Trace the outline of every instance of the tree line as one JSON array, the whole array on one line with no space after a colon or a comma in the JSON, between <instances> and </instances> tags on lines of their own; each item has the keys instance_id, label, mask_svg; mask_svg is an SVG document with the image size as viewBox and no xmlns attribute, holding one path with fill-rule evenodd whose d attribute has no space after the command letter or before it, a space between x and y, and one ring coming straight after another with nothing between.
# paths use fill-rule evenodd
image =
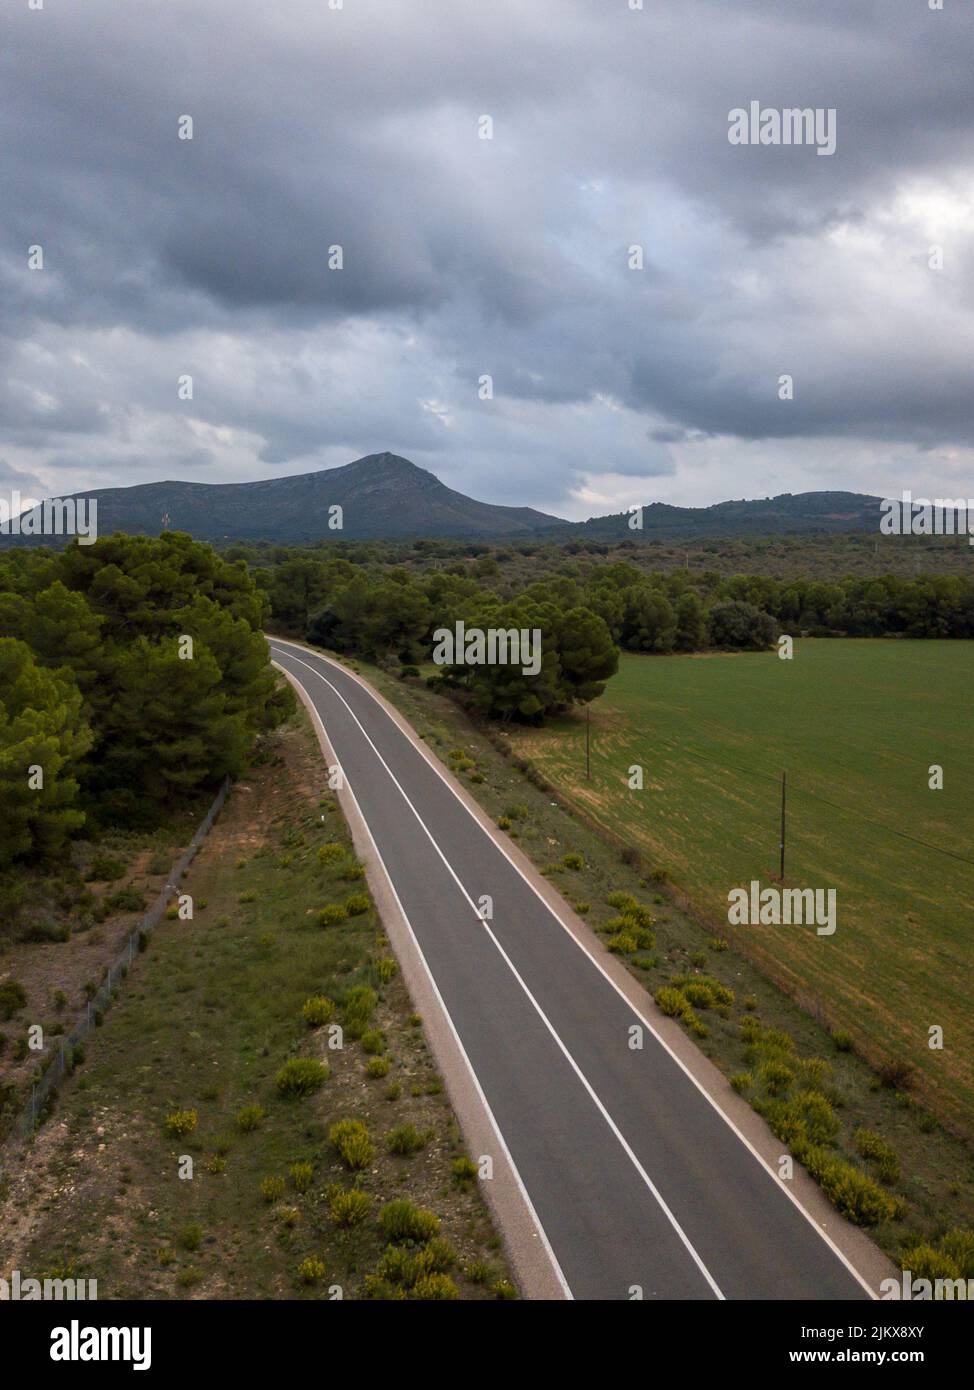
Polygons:
<instances>
[{"instance_id":1,"label":"tree line","mask_svg":"<svg viewBox=\"0 0 974 1390\"><path fill-rule=\"evenodd\" d=\"M291 706L291 693L278 688L263 633L268 603L243 562L230 562L185 534L167 533L157 539L116 535L62 551L16 549L0 555L0 870L19 863L53 857L83 827L88 834L113 821L141 827L159 823L181 799L242 771L258 730L278 722Z\"/></svg>"}]
</instances>

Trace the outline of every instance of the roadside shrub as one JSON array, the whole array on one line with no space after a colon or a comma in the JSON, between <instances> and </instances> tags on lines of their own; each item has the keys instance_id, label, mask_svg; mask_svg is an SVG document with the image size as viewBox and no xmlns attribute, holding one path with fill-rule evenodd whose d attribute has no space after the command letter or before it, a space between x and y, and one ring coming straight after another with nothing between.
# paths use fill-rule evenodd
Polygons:
<instances>
[{"instance_id":1,"label":"roadside shrub","mask_svg":"<svg viewBox=\"0 0 974 1390\"><path fill-rule=\"evenodd\" d=\"M381 983L385 984L392 980L398 972L398 963L393 957L382 957L375 961L374 966L377 975Z\"/></svg>"},{"instance_id":2,"label":"roadside shrub","mask_svg":"<svg viewBox=\"0 0 974 1390\"><path fill-rule=\"evenodd\" d=\"M293 1098L307 1096L319 1089L330 1073L327 1065L315 1059L309 1058L294 1058L285 1063L275 1076L275 1086L282 1095Z\"/></svg>"},{"instance_id":3,"label":"roadside shrub","mask_svg":"<svg viewBox=\"0 0 974 1390\"><path fill-rule=\"evenodd\" d=\"M668 1016L680 1018L691 1012L691 1006L681 990L670 986L663 986L657 990L654 999L658 1007Z\"/></svg>"},{"instance_id":4,"label":"roadside shrub","mask_svg":"<svg viewBox=\"0 0 974 1390\"><path fill-rule=\"evenodd\" d=\"M318 860L323 865L342 861L345 857L346 853L344 846L336 842L329 842L319 847L317 854Z\"/></svg>"},{"instance_id":5,"label":"roadside shrub","mask_svg":"<svg viewBox=\"0 0 974 1390\"><path fill-rule=\"evenodd\" d=\"M580 871L585 868L585 860L582 854L575 852L569 852L563 858L561 862L563 867L568 870Z\"/></svg>"},{"instance_id":6,"label":"roadside shrub","mask_svg":"<svg viewBox=\"0 0 974 1390\"><path fill-rule=\"evenodd\" d=\"M361 1037L361 1046L367 1054L380 1055L385 1049L385 1038L381 1029L374 1028L364 1031Z\"/></svg>"},{"instance_id":7,"label":"roadside shrub","mask_svg":"<svg viewBox=\"0 0 974 1390\"><path fill-rule=\"evenodd\" d=\"M472 1283L476 1285L486 1284L490 1278L492 1270L490 1265L485 1261L478 1259L468 1262L464 1270L465 1277Z\"/></svg>"},{"instance_id":8,"label":"roadside shrub","mask_svg":"<svg viewBox=\"0 0 974 1390\"><path fill-rule=\"evenodd\" d=\"M607 949L611 952L624 955L631 954L639 949L639 944L634 934L623 931L612 935L606 943Z\"/></svg>"},{"instance_id":9,"label":"roadside shrub","mask_svg":"<svg viewBox=\"0 0 974 1390\"><path fill-rule=\"evenodd\" d=\"M364 866L357 862L352 861L339 872L339 880L346 882L353 882L365 879L365 871Z\"/></svg>"},{"instance_id":10,"label":"roadside shrub","mask_svg":"<svg viewBox=\"0 0 974 1390\"><path fill-rule=\"evenodd\" d=\"M454 1160L452 1166L452 1173L455 1180L462 1184L478 1179L479 1169L476 1163L467 1156L463 1156Z\"/></svg>"},{"instance_id":11,"label":"roadside shrub","mask_svg":"<svg viewBox=\"0 0 974 1390\"><path fill-rule=\"evenodd\" d=\"M737 1093L741 1094L750 1089L753 1084L753 1075L749 1072L741 1072L733 1074L729 1079L729 1083Z\"/></svg>"},{"instance_id":12,"label":"roadside shrub","mask_svg":"<svg viewBox=\"0 0 974 1390\"><path fill-rule=\"evenodd\" d=\"M405 1124L395 1128L387 1134L386 1142L389 1152L401 1156L411 1156L425 1147L429 1141L429 1135L421 1133L411 1124Z\"/></svg>"},{"instance_id":13,"label":"roadside shrub","mask_svg":"<svg viewBox=\"0 0 974 1390\"><path fill-rule=\"evenodd\" d=\"M348 916L355 916L367 913L371 905L369 897L364 894L353 894L346 899L344 906Z\"/></svg>"},{"instance_id":14,"label":"roadside shrub","mask_svg":"<svg viewBox=\"0 0 974 1390\"><path fill-rule=\"evenodd\" d=\"M319 926L326 927L337 925L346 920L349 915L344 905L336 903L325 905L317 914L317 921Z\"/></svg>"},{"instance_id":15,"label":"roadside shrub","mask_svg":"<svg viewBox=\"0 0 974 1390\"><path fill-rule=\"evenodd\" d=\"M904 1210L903 1203L889 1195L877 1182L851 1165L836 1158L826 1150L812 1147L799 1158L819 1182L829 1199L840 1212L856 1225L870 1226L898 1218Z\"/></svg>"},{"instance_id":16,"label":"roadside shrub","mask_svg":"<svg viewBox=\"0 0 974 1390\"><path fill-rule=\"evenodd\" d=\"M192 1132L196 1129L198 1121L198 1112L194 1109L188 1110L170 1112L165 1119L164 1126L166 1133L172 1137L181 1137Z\"/></svg>"},{"instance_id":17,"label":"roadside shrub","mask_svg":"<svg viewBox=\"0 0 974 1390\"><path fill-rule=\"evenodd\" d=\"M325 1278L326 1266L317 1256L308 1256L298 1265L297 1274L301 1282L307 1285L315 1285Z\"/></svg>"},{"instance_id":18,"label":"roadside shrub","mask_svg":"<svg viewBox=\"0 0 974 1390\"><path fill-rule=\"evenodd\" d=\"M253 1103L242 1108L238 1113L235 1119L236 1126L242 1132L251 1132L257 1129L264 1119L265 1111L261 1105Z\"/></svg>"},{"instance_id":19,"label":"roadside shrub","mask_svg":"<svg viewBox=\"0 0 974 1390\"><path fill-rule=\"evenodd\" d=\"M126 869L124 861L111 855L99 854L94 857L85 876L85 882L111 882L116 881L124 876ZM168 867L167 863L162 870L157 872L165 872Z\"/></svg>"},{"instance_id":20,"label":"roadside shrub","mask_svg":"<svg viewBox=\"0 0 974 1390\"><path fill-rule=\"evenodd\" d=\"M11 979L0 983L0 1021L9 1021L27 1002L27 995L21 984Z\"/></svg>"},{"instance_id":21,"label":"roadside shrub","mask_svg":"<svg viewBox=\"0 0 974 1390\"><path fill-rule=\"evenodd\" d=\"M346 992L342 1007L345 1024L349 1035L355 1038L362 1036L376 1006L377 994L367 985L358 985L351 988Z\"/></svg>"},{"instance_id":22,"label":"roadside shrub","mask_svg":"<svg viewBox=\"0 0 974 1390\"><path fill-rule=\"evenodd\" d=\"M729 943L726 939L718 937L711 937L708 941L708 948L715 953L723 952L729 949Z\"/></svg>"},{"instance_id":23,"label":"roadside shrub","mask_svg":"<svg viewBox=\"0 0 974 1390\"><path fill-rule=\"evenodd\" d=\"M291 1165L289 1172L293 1186L299 1192L306 1192L311 1184L313 1177L313 1166L310 1162L300 1161Z\"/></svg>"},{"instance_id":24,"label":"roadside shrub","mask_svg":"<svg viewBox=\"0 0 974 1390\"><path fill-rule=\"evenodd\" d=\"M371 1079L380 1079L388 1075L391 1068L391 1062L386 1056L371 1056L366 1064L365 1071L367 1076Z\"/></svg>"},{"instance_id":25,"label":"roadside shrub","mask_svg":"<svg viewBox=\"0 0 974 1390\"><path fill-rule=\"evenodd\" d=\"M961 1278L974 1278L974 1229L954 1228L946 1233L939 1242L940 1251L958 1266Z\"/></svg>"},{"instance_id":26,"label":"roadside shrub","mask_svg":"<svg viewBox=\"0 0 974 1390\"><path fill-rule=\"evenodd\" d=\"M260 1190L263 1201L268 1204L272 1204L278 1201L285 1195L285 1180L278 1176L270 1176L263 1179L260 1185Z\"/></svg>"},{"instance_id":27,"label":"roadside shrub","mask_svg":"<svg viewBox=\"0 0 974 1390\"><path fill-rule=\"evenodd\" d=\"M455 1283L448 1275L437 1273L421 1275L412 1287L411 1297L418 1300L427 1301L443 1301L459 1299L459 1291Z\"/></svg>"},{"instance_id":28,"label":"roadside shrub","mask_svg":"<svg viewBox=\"0 0 974 1390\"><path fill-rule=\"evenodd\" d=\"M517 1293L515 1287L509 1280L503 1279L495 1281L491 1288L491 1293L495 1299L503 1301L511 1301L517 1299Z\"/></svg>"},{"instance_id":29,"label":"roadside shrub","mask_svg":"<svg viewBox=\"0 0 974 1390\"><path fill-rule=\"evenodd\" d=\"M329 1131L329 1141L348 1168L354 1171L364 1169L373 1161L375 1151L366 1126L360 1121L349 1118L345 1118L332 1125Z\"/></svg>"},{"instance_id":30,"label":"roadside shrub","mask_svg":"<svg viewBox=\"0 0 974 1390\"><path fill-rule=\"evenodd\" d=\"M849 1052L853 1050L853 1041L852 1037L848 1032L842 1031L838 1031L832 1034L832 1041L836 1050L840 1052Z\"/></svg>"},{"instance_id":31,"label":"roadside shrub","mask_svg":"<svg viewBox=\"0 0 974 1390\"><path fill-rule=\"evenodd\" d=\"M711 989L705 983L692 981L681 987L684 996L694 1007L705 1008L712 1007L716 1001Z\"/></svg>"},{"instance_id":32,"label":"roadside shrub","mask_svg":"<svg viewBox=\"0 0 974 1390\"><path fill-rule=\"evenodd\" d=\"M199 1223L192 1222L183 1227L178 1234L177 1241L180 1247L188 1251L194 1251L199 1248L203 1238L203 1232Z\"/></svg>"},{"instance_id":33,"label":"roadside shrub","mask_svg":"<svg viewBox=\"0 0 974 1390\"><path fill-rule=\"evenodd\" d=\"M629 893L621 891L614 891L605 898L607 905L621 911L634 911L639 905L636 899Z\"/></svg>"},{"instance_id":34,"label":"roadside shrub","mask_svg":"<svg viewBox=\"0 0 974 1390\"><path fill-rule=\"evenodd\" d=\"M504 814L511 820L526 820L529 816L529 807L523 804L512 804L506 808Z\"/></svg>"},{"instance_id":35,"label":"roadside shrub","mask_svg":"<svg viewBox=\"0 0 974 1390\"><path fill-rule=\"evenodd\" d=\"M323 996L314 996L305 1001L302 1011L305 1020L310 1027L318 1027L330 1022L334 1014L335 1008L333 1001Z\"/></svg>"},{"instance_id":36,"label":"roadside shrub","mask_svg":"<svg viewBox=\"0 0 974 1390\"><path fill-rule=\"evenodd\" d=\"M782 1061L776 1060L770 1060L760 1065L758 1072L759 1079L771 1096L778 1097L785 1095L794 1080L794 1071Z\"/></svg>"},{"instance_id":37,"label":"roadside shrub","mask_svg":"<svg viewBox=\"0 0 974 1390\"><path fill-rule=\"evenodd\" d=\"M144 911L147 901L143 893L132 884L104 898L104 905L111 912L125 912Z\"/></svg>"},{"instance_id":38,"label":"roadside shrub","mask_svg":"<svg viewBox=\"0 0 974 1390\"><path fill-rule=\"evenodd\" d=\"M857 1153L862 1157L875 1163L880 1180L889 1186L899 1181L900 1169L898 1156L890 1144L878 1133L865 1128L858 1128L853 1136Z\"/></svg>"},{"instance_id":39,"label":"roadside shrub","mask_svg":"<svg viewBox=\"0 0 974 1390\"><path fill-rule=\"evenodd\" d=\"M388 1242L397 1243L411 1240L416 1241L428 1241L438 1234L440 1226L439 1218L431 1211L416 1206L407 1199L395 1199L383 1205L380 1211L379 1218L380 1229Z\"/></svg>"},{"instance_id":40,"label":"roadside shrub","mask_svg":"<svg viewBox=\"0 0 974 1390\"><path fill-rule=\"evenodd\" d=\"M372 1200L371 1196L357 1188L345 1189L336 1187L329 1190L329 1209L331 1217L335 1224L342 1227L350 1227L364 1221L371 1210Z\"/></svg>"},{"instance_id":41,"label":"roadside shrub","mask_svg":"<svg viewBox=\"0 0 974 1390\"><path fill-rule=\"evenodd\" d=\"M507 815L503 815L498 818L497 825L501 830L506 831L510 830L512 825L511 819Z\"/></svg>"}]
</instances>

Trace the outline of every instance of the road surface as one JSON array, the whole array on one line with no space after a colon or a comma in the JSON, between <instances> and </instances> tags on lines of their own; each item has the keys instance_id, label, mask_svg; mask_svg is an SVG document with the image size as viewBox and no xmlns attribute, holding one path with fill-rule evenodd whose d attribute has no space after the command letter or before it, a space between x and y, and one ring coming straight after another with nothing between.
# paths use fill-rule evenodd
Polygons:
<instances>
[{"instance_id":1,"label":"road surface","mask_svg":"<svg viewBox=\"0 0 974 1390\"><path fill-rule=\"evenodd\" d=\"M365 686L338 666L300 646L271 639L273 659L304 687L320 718L539 1222L565 1296L586 1299L864 1299L870 1296L863 1280L779 1182L549 907L492 837ZM643 1027L642 1050L629 1047L632 1027ZM479 913L483 894L493 900L490 920Z\"/></svg>"}]
</instances>

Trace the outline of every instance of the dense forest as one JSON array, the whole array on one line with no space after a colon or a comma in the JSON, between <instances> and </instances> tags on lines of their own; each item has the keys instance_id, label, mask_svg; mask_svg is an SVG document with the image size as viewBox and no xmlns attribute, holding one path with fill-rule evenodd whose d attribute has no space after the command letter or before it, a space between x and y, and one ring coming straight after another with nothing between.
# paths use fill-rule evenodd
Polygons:
<instances>
[{"instance_id":1,"label":"dense forest","mask_svg":"<svg viewBox=\"0 0 974 1390\"><path fill-rule=\"evenodd\" d=\"M158 539L113 536L86 547L9 552L0 556L0 865L3 907L14 905L13 867L55 860L68 838L81 831L90 836L110 822L143 827L157 824L180 799L210 787L242 769L258 730L279 720L290 706L290 692L279 690L262 633L267 603L244 564L231 562L184 534L167 534Z\"/></svg>"}]
</instances>

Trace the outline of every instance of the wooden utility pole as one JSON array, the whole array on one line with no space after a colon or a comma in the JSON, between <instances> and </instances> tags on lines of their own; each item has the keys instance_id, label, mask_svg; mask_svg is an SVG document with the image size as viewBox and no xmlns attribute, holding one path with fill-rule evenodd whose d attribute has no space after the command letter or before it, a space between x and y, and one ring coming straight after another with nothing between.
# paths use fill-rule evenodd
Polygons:
<instances>
[{"instance_id":1,"label":"wooden utility pole","mask_svg":"<svg viewBox=\"0 0 974 1390\"><path fill-rule=\"evenodd\" d=\"M780 840L780 881L784 883L785 871L786 818L786 774L783 770L782 776L781 795Z\"/></svg>"}]
</instances>

